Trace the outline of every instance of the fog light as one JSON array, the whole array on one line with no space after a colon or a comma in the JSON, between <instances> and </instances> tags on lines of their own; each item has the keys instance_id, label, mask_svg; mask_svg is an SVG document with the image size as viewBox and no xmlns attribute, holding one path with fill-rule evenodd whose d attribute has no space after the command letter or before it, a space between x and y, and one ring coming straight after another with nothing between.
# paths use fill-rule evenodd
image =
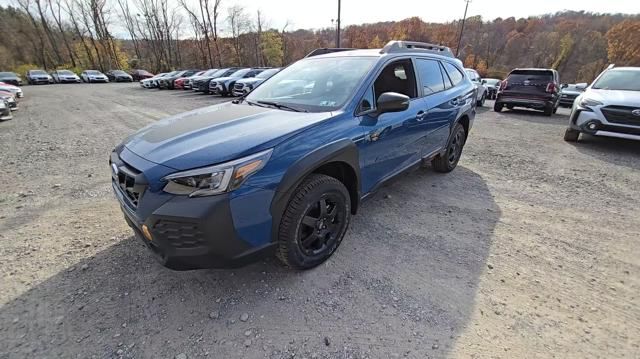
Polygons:
<instances>
[{"instance_id":1,"label":"fog light","mask_svg":"<svg viewBox=\"0 0 640 359\"><path fill-rule=\"evenodd\" d=\"M142 232L144 236L147 240L152 241L152 237L150 232L146 224L143 224L142 228Z\"/></svg>"},{"instance_id":2,"label":"fog light","mask_svg":"<svg viewBox=\"0 0 640 359\"><path fill-rule=\"evenodd\" d=\"M595 123L590 123L588 126L589 129L592 130L596 130L597 126Z\"/></svg>"}]
</instances>

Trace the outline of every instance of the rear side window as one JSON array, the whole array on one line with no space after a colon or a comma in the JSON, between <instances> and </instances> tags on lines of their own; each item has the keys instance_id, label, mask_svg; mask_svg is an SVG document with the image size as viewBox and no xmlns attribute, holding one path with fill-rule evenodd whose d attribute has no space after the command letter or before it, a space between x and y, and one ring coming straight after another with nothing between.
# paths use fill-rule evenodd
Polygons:
<instances>
[{"instance_id":1,"label":"rear side window","mask_svg":"<svg viewBox=\"0 0 640 359\"><path fill-rule=\"evenodd\" d=\"M443 78L438 61L423 59L417 59L416 63L421 85L423 89L423 95L425 96L442 91L445 89Z\"/></svg>"},{"instance_id":2,"label":"rear side window","mask_svg":"<svg viewBox=\"0 0 640 359\"><path fill-rule=\"evenodd\" d=\"M447 62L443 62L444 67L453 85L454 86L458 85L463 80L464 76L460 70L455 66Z\"/></svg>"}]
</instances>

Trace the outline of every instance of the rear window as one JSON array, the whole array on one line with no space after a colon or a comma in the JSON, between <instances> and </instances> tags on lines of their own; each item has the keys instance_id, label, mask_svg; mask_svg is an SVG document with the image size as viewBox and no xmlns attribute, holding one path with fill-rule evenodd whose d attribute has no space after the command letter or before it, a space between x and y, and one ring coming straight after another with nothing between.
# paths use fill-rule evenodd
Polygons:
<instances>
[{"instance_id":1,"label":"rear window","mask_svg":"<svg viewBox=\"0 0 640 359\"><path fill-rule=\"evenodd\" d=\"M549 71L527 70L516 70L511 73L508 78L512 82L535 81L542 81L551 82L553 79L553 72Z\"/></svg>"}]
</instances>

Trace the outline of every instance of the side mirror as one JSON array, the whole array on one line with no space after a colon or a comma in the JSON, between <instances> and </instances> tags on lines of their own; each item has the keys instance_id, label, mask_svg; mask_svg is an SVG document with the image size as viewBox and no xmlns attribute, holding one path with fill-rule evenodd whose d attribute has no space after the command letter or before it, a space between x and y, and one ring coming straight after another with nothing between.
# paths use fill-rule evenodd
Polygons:
<instances>
[{"instance_id":1,"label":"side mirror","mask_svg":"<svg viewBox=\"0 0 640 359\"><path fill-rule=\"evenodd\" d=\"M568 84L561 84L561 89L567 88L568 86Z\"/></svg>"},{"instance_id":2,"label":"side mirror","mask_svg":"<svg viewBox=\"0 0 640 359\"><path fill-rule=\"evenodd\" d=\"M483 79L481 82L483 84L487 84L487 81Z\"/></svg>"},{"instance_id":3,"label":"side mirror","mask_svg":"<svg viewBox=\"0 0 640 359\"><path fill-rule=\"evenodd\" d=\"M390 112L397 112L406 110L409 106L410 98L407 96L399 93L393 92L385 92L380 95L377 100L377 109L380 114Z\"/></svg>"},{"instance_id":4,"label":"side mirror","mask_svg":"<svg viewBox=\"0 0 640 359\"><path fill-rule=\"evenodd\" d=\"M576 83L576 88L582 90L586 89L588 86L588 84L586 83L578 83L577 85Z\"/></svg>"}]
</instances>

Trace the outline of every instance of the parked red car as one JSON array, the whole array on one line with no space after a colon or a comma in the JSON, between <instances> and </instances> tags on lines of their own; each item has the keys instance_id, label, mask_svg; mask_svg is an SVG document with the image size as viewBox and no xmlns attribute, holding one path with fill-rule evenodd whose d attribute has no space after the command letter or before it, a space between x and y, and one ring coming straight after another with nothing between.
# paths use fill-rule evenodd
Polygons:
<instances>
[{"instance_id":1,"label":"parked red car","mask_svg":"<svg viewBox=\"0 0 640 359\"><path fill-rule=\"evenodd\" d=\"M184 87L185 81L186 81L192 77L198 76L204 73L206 71L200 71L190 76L185 77L181 77L175 80L174 83L174 88L177 89L184 89Z\"/></svg>"},{"instance_id":2,"label":"parked red car","mask_svg":"<svg viewBox=\"0 0 640 359\"><path fill-rule=\"evenodd\" d=\"M134 81L139 81L145 79L150 78L154 76L154 74L142 69L135 69L130 72L131 77L132 76Z\"/></svg>"}]
</instances>

